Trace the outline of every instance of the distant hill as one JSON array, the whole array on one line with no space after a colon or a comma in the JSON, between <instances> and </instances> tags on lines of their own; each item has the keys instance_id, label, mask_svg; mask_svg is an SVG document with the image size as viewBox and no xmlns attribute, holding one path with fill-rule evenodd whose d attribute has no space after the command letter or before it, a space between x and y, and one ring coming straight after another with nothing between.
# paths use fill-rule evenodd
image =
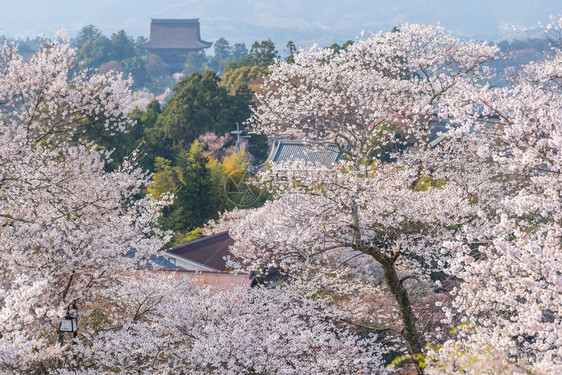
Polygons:
<instances>
[{"instance_id":1,"label":"distant hill","mask_svg":"<svg viewBox=\"0 0 562 375\"><path fill-rule=\"evenodd\" d=\"M506 86L507 80L503 77L509 77L517 74L520 69L520 67L533 61L541 60L549 56L552 52L549 44L545 39L535 38L531 38L523 40L503 41L495 44L500 48L501 54L506 58L495 61L490 65L497 70L496 71L499 77L494 78L490 83L496 86Z\"/></svg>"}]
</instances>

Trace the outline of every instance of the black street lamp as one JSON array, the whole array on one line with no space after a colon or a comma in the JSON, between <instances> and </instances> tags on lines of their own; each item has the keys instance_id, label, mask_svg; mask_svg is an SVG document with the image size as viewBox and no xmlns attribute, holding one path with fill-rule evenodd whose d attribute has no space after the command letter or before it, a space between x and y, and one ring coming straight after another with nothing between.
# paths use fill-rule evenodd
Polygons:
<instances>
[{"instance_id":1,"label":"black street lamp","mask_svg":"<svg viewBox=\"0 0 562 375\"><path fill-rule=\"evenodd\" d=\"M63 319L60 324L60 326L59 330L62 332L76 332L77 330L77 319L76 315L73 315L67 314Z\"/></svg>"},{"instance_id":2,"label":"black street lamp","mask_svg":"<svg viewBox=\"0 0 562 375\"><path fill-rule=\"evenodd\" d=\"M77 323L78 317L76 300L68 306L66 315L62 320L59 327L59 341L62 346L63 344L63 336L65 332L72 333L74 338L76 338L78 329ZM73 313L69 312L72 307Z\"/></svg>"}]
</instances>

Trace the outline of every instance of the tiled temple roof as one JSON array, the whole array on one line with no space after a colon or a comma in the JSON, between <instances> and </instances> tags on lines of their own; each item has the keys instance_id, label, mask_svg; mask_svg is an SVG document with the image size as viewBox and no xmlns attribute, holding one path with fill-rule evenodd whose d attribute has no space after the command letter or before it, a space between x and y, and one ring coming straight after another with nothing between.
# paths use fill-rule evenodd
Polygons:
<instances>
[{"instance_id":1,"label":"tiled temple roof","mask_svg":"<svg viewBox=\"0 0 562 375\"><path fill-rule=\"evenodd\" d=\"M150 35L150 40L141 47L151 50L173 49L196 50L200 50L211 47L212 43L201 40L200 35L200 27L198 19L152 19Z\"/></svg>"},{"instance_id":2,"label":"tiled temple roof","mask_svg":"<svg viewBox=\"0 0 562 375\"><path fill-rule=\"evenodd\" d=\"M281 163L296 160L303 160L308 163L318 165L318 164L329 167L337 162L342 157L337 145L330 143L326 143L322 144L318 143L311 143L299 140L288 140L284 139L275 141L270 152L267 162Z\"/></svg>"}]
</instances>

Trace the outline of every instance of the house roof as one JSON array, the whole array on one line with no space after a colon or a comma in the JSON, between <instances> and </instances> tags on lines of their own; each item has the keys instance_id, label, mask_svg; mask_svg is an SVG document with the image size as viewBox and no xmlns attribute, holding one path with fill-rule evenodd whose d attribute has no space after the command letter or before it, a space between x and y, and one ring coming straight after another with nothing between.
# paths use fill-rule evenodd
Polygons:
<instances>
[{"instance_id":1,"label":"house roof","mask_svg":"<svg viewBox=\"0 0 562 375\"><path fill-rule=\"evenodd\" d=\"M170 248L167 252L171 254L199 264L218 271L225 271L227 270L225 257L231 255L229 248L235 242L229 235L227 231L213 235L204 237Z\"/></svg>"},{"instance_id":2,"label":"house roof","mask_svg":"<svg viewBox=\"0 0 562 375\"><path fill-rule=\"evenodd\" d=\"M205 286L210 286L218 290L230 291L238 287L244 287L248 288L252 287L255 280L253 275L245 273L236 273L236 274L224 271L197 271L189 270L167 269L160 269L144 268L149 271L166 273L177 279L184 279L188 280L196 285Z\"/></svg>"},{"instance_id":3,"label":"house roof","mask_svg":"<svg viewBox=\"0 0 562 375\"><path fill-rule=\"evenodd\" d=\"M153 268L156 264L158 268L171 269L180 270L184 270L184 268L176 265L172 263L162 256L153 254L154 255L150 255L149 259L143 259L139 260L137 264L137 268ZM134 258L136 255L136 249L131 249L123 256L130 258Z\"/></svg>"},{"instance_id":4,"label":"house roof","mask_svg":"<svg viewBox=\"0 0 562 375\"><path fill-rule=\"evenodd\" d=\"M150 34L150 38L148 42L143 44L142 47L151 50L173 49L196 50L200 50L211 47L212 43L201 40L200 35L200 27L198 19L152 19Z\"/></svg>"},{"instance_id":5,"label":"house roof","mask_svg":"<svg viewBox=\"0 0 562 375\"><path fill-rule=\"evenodd\" d=\"M297 140L291 140L284 139L275 141L268 157L267 162L281 163L296 160L303 160L306 162L313 164L319 164L328 167L336 163L341 158L341 154L336 144L330 143L314 143Z\"/></svg>"}]
</instances>

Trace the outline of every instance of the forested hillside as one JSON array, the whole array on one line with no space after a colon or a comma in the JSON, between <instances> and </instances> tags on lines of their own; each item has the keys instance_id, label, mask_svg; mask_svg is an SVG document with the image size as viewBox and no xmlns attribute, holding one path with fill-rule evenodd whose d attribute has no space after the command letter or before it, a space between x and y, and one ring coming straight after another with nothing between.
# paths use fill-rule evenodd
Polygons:
<instances>
[{"instance_id":1,"label":"forested hillside","mask_svg":"<svg viewBox=\"0 0 562 375\"><path fill-rule=\"evenodd\" d=\"M211 219L217 219L219 212L235 207L225 196L225 182L229 175L252 164L257 165L265 160L268 150L267 140L263 135L251 134L240 151L235 150L236 139L230 135L236 128L236 124L242 124L250 117L254 91L258 92L274 61L281 58L278 49L271 40L255 41L248 50L244 42L231 45L224 37L215 41L211 52L189 53L181 75L170 76L162 60L141 47L148 40L142 36L134 37L121 30L108 37L92 24L83 28L72 42L78 64L73 67L74 71L97 71L103 74L113 71L132 77L132 91L144 98L127 115L135 124L126 133L110 134L100 122L87 129L87 137L105 149L113 151L108 170L119 166L127 156L135 152L140 155L139 164L145 170L154 174L153 183L147 192L160 196L165 193L175 193L175 203L164 211L161 227L176 232L173 242L177 243L201 235L200 227ZM540 39L497 43L504 58L493 61L491 65L499 74L488 79L494 85L503 86L509 83L509 76L516 75L520 66L531 61L545 58L551 51L547 41ZM41 38L16 40L23 55L29 55L38 49L43 42ZM290 40L282 51L287 62L292 63L298 47ZM341 45L335 43L327 47L336 54L352 45L352 40ZM154 99L155 95L163 93L167 88L172 90L160 102Z\"/></svg>"}]
</instances>

